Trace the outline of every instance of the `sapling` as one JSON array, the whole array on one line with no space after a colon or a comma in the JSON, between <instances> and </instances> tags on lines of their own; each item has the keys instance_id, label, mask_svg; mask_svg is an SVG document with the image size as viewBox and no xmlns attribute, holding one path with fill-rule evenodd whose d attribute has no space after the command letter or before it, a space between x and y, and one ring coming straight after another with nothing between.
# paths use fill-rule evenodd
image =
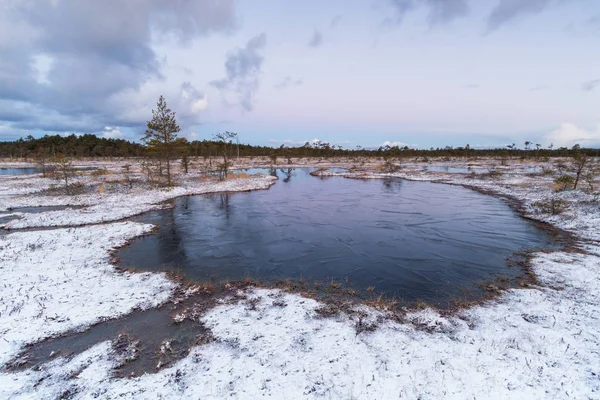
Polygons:
<instances>
[{"instance_id":1,"label":"sapling","mask_svg":"<svg viewBox=\"0 0 600 400\"><path fill-rule=\"evenodd\" d=\"M577 189L578 184L580 180L581 176L584 172L588 163L589 158L587 153L582 153L578 145L574 145L573 148L573 154L572 169L575 174L573 189Z\"/></svg>"},{"instance_id":2,"label":"sapling","mask_svg":"<svg viewBox=\"0 0 600 400\"><path fill-rule=\"evenodd\" d=\"M167 183L171 187L171 167L170 163L177 144L177 133L181 130L175 119L175 112L168 108L164 97L160 96L157 105L157 109L152 111L153 117L147 124L147 128L143 140L150 150L155 151L160 157L166 161ZM160 176L162 174L162 160L159 159Z\"/></svg>"}]
</instances>

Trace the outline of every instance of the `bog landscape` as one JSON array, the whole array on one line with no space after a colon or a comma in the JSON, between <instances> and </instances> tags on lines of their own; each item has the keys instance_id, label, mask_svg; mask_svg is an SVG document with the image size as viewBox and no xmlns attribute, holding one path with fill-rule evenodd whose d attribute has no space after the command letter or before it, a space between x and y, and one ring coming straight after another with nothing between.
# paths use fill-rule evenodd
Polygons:
<instances>
[{"instance_id":1,"label":"bog landscape","mask_svg":"<svg viewBox=\"0 0 600 400\"><path fill-rule=\"evenodd\" d=\"M183 0L164 1L0 0L0 399L600 399L600 53L598 49L600 10L598 1L429 0L309 1Z\"/></svg>"},{"instance_id":2,"label":"bog landscape","mask_svg":"<svg viewBox=\"0 0 600 400\"><path fill-rule=\"evenodd\" d=\"M592 396L597 387L594 367L597 355L599 202L597 150L580 149L474 150L463 148L420 151L395 147L349 151L334 149L325 143L291 149L265 149L241 146L225 136L211 141L147 145L155 154L143 157L84 159L46 156L44 142L54 141L62 155L67 146L82 144L85 138L48 137L10 146L38 152L29 162L2 162L1 261L3 279L1 325L2 395L120 397L153 393L251 397L295 391L313 396L383 398L394 392L439 394L468 391L482 396L490 390L553 396L564 390L575 397Z\"/></svg>"}]
</instances>

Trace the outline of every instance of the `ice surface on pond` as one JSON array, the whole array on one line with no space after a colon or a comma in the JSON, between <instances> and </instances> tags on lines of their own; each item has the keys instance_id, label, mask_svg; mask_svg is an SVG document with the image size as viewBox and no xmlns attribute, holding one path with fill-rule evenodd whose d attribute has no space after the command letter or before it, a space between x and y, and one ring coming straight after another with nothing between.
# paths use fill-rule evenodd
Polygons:
<instances>
[{"instance_id":1,"label":"ice surface on pond","mask_svg":"<svg viewBox=\"0 0 600 400\"><path fill-rule=\"evenodd\" d=\"M148 270L177 269L190 278L201 281L239 279L247 276L268 281L291 279L318 280L321 284L349 282L353 288L363 291L370 287L381 293L411 302L422 300L441 305L450 300L480 289L478 284L501 277L514 278L523 272L519 268L507 266L506 259L516 251L550 246L552 239L532 223L521 218L502 200L459 187L423 182L412 182L393 178L381 180L354 180L337 177L321 179L309 176L307 169L255 170L250 173L264 172L278 175L279 181L267 192L204 195L176 199L174 208L150 212L137 220L159 226L158 233L138 239L118 253L122 265Z\"/></svg>"}]
</instances>

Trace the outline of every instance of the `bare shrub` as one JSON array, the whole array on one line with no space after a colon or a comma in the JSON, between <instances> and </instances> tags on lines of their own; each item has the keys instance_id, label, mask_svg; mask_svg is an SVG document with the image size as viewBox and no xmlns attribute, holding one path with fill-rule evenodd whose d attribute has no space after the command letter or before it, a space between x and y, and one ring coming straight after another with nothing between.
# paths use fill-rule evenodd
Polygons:
<instances>
[{"instance_id":1,"label":"bare shrub","mask_svg":"<svg viewBox=\"0 0 600 400\"><path fill-rule=\"evenodd\" d=\"M218 175L219 180L223 180L227 179L229 169L233 164L233 163L229 161L224 161L226 162L216 164L216 168L215 170L217 177Z\"/></svg>"},{"instance_id":2,"label":"bare shrub","mask_svg":"<svg viewBox=\"0 0 600 400\"><path fill-rule=\"evenodd\" d=\"M71 160L67 159L68 158L62 156L58 156L53 159L54 178L58 181L64 182L66 194L71 194L69 180L75 176L75 170L73 167Z\"/></svg>"}]
</instances>

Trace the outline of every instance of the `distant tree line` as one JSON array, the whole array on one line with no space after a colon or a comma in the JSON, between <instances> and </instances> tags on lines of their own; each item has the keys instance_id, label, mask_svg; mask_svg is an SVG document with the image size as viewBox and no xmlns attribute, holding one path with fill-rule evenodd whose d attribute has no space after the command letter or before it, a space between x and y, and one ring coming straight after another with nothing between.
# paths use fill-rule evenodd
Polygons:
<instances>
[{"instance_id":1,"label":"distant tree line","mask_svg":"<svg viewBox=\"0 0 600 400\"><path fill-rule=\"evenodd\" d=\"M140 144L121 139L111 139L98 137L92 134L86 134L78 136L73 134L68 136L54 135L47 135L41 138L36 139L31 135L24 139L21 138L15 141L0 142L0 157L17 158L31 158L43 153L51 157L61 156L66 157L128 157L145 155L146 149Z\"/></svg>"},{"instance_id":2,"label":"distant tree line","mask_svg":"<svg viewBox=\"0 0 600 400\"><path fill-rule=\"evenodd\" d=\"M498 157L502 159L521 158L572 157L574 152L573 148L562 147L558 148L550 147L546 148L526 142L525 147L521 148L513 144L503 148L487 149L473 149L469 145L456 147L448 146L440 148L418 149L396 146L382 146L376 149L370 149L359 147L348 149L325 142L308 142L301 146L293 147L282 146L278 147L258 146L225 141L217 135L211 140L200 140L189 141L183 138L178 138L175 152L169 157L178 158L182 157L224 158L249 157L265 156L283 160L300 157L374 157L398 159L420 157ZM153 150L151 146L125 140L98 137L92 134L77 135L73 134L68 136L48 135L37 139L30 136L13 141L0 142L0 158L34 158L43 153L49 157L152 157ZM600 157L600 149L582 148L577 145L577 152L593 157Z\"/></svg>"}]
</instances>

